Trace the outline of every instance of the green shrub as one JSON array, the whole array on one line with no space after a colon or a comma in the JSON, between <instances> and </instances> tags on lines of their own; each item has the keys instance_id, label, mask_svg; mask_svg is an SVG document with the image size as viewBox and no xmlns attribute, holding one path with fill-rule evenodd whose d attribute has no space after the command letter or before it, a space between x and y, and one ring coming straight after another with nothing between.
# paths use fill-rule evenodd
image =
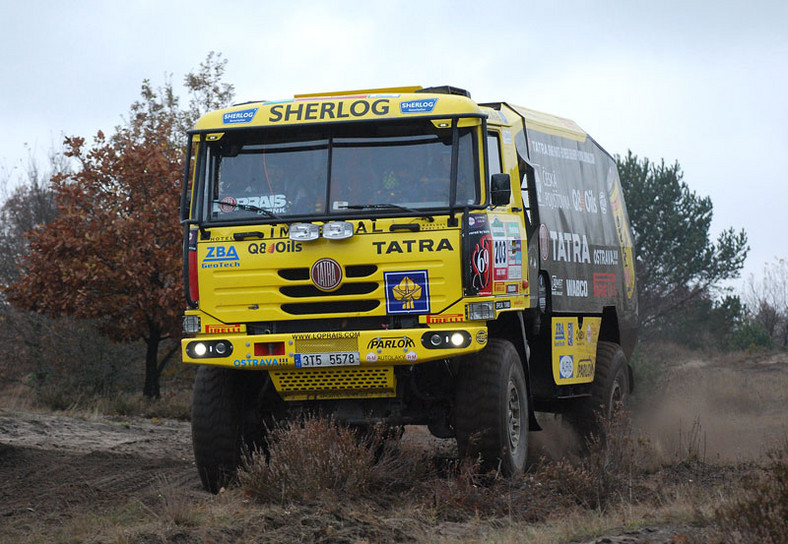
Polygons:
<instances>
[{"instance_id":1,"label":"green shrub","mask_svg":"<svg viewBox=\"0 0 788 544\"><path fill-rule=\"evenodd\" d=\"M728 348L732 351L759 351L773 349L773 341L767 330L761 324L754 322L748 322L737 329L730 337Z\"/></svg>"}]
</instances>

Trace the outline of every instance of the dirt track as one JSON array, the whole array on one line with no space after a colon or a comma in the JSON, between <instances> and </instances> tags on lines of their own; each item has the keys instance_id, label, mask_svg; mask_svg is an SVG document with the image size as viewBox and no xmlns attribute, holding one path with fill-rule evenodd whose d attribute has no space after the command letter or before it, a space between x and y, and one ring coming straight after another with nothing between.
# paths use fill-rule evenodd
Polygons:
<instances>
[{"instance_id":1,"label":"dirt track","mask_svg":"<svg viewBox=\"0 0 788 544\"><path fill-rule=\"evenodd\" d=\"M49 541L48 535L67 535L74 529L68 525L82 516L116 511L132 504L151 509L151 515L162 494L175 494L196 505L210 497L203 492L192 459L190 425L184 422L102 417L84 418L0 409L0 541L5 523L18 534L20 527L29 527L33 536L39 535L38 541ZM785 404L785 392L788 388L788 355L779 354L736 360L692 361L670 368L667 389L642 410L636 420L666 457L690 446L692 428L696 425L698 453L710 460L733 461L761 456L766 448L788 435L788 411ZM668 542L677 534L675 528L660 527L628 534L624 532L588 542ZM423 442L426 447L435 447L424 430L408 430L406 437Z\"/></svg>"},{"instance_id":2,"label":"dirt track","mask_svg":"<svg viewBox=\"0 0 788 544\"><path fill-rule=\"evenodd\" d=\"M67 416L0 410L0 519L14 519L17 523L28 517L31 524L49 523L58 524L75 514L101 511L110 507L122 505L134 497L144 502L166 486L177 486L185 491L198 493L200 489L199 479L193 466L189 424L180 422L166 421L158 423L140 419L100 418L93 420L78 419Z\"/></svg>"}]
</instances>

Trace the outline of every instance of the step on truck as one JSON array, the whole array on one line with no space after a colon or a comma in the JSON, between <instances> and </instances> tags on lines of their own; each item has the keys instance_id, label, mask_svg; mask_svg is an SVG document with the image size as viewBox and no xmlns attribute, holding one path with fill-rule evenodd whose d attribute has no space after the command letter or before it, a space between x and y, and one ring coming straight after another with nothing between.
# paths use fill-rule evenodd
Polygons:
<instances>
[{"instance_id":1,"label":"step on truck","mask_svg":"<svg viewBox=\"0 0 788 544\"><path fill-rule=\"evenodd\" d=\"M447 86L395 88L296 96L286 100L250 102L205 114L190 132L181 208L186 300L182 359L197 366L192 422L195 459L204 486L214 493L229 480L241 461L242 447L264 447L267 428L299 413L322 413L353 425L426 425L436 437L457 439L459 451L511 476L525 470L529 432L540 429L534 411L560 413L583 433L594 427L596 409L606 414L633 389L629 358L636 340L637 306L632 238L615 160L574 122L507 103L476 103L465 90Z\"/></svg>"}]
</instances>

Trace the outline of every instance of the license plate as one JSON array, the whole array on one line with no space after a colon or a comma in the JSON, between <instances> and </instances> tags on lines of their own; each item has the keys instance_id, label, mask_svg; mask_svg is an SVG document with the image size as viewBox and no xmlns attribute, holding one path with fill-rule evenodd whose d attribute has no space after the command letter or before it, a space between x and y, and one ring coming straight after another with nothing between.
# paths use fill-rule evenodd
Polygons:
<instances>
[{"instance_id":1,"label":"license plate","mask_svg":"<svg viewBox=\"0 0 788 544\"><path fill-rule=\"evenodd\" d=\"M359 352L332 352L328 353L320 353L294 354L295 367L300 368L328 367L343 366L352 366L360 364L360 357Z\"/></svg>"}]
</instances>

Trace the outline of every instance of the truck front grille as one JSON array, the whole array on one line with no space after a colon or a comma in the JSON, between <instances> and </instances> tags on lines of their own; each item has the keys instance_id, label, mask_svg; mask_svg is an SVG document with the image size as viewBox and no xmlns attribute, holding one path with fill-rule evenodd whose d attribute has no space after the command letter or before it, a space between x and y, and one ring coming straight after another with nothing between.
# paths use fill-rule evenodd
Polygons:
<instances>
[{"instance_id":1,"label":"truck front grille","mask_svg":"<svg viewBox=\"0 0 788 544\"><path fill-rule=\"evenodd\" d=\"M376 367L374 368L348 368L285 370L270 371L269 373L276 389L284 400L334 399L347 398L373 398L396 397L396 382L393 367Z\"/></svg>"},{"instance_id":2,"label":"truck front grille","mask_svg":"<svg viewBox=\"0 0 788 544\"><path fill-rule=\"evenodd\" d=\"M305 315L332 314L340 312L345 313L356 313L369 312L374 310L380 305L380 301L376 300L366 300L344 301L339 302L334 300L329 302L290 303L281 305L281 310L286 313L293 315Z\"/></svg>"}]
</instances>

